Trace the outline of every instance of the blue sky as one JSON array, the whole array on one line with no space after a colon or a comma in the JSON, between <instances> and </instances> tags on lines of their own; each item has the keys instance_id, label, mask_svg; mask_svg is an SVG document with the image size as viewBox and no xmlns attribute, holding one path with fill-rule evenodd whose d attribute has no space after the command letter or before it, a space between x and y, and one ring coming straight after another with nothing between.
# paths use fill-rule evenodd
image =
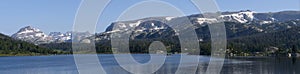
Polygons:
<instances>
[{"instance_id":1,"label":"blue sky","mask_svg":"<svg viewBox=\"0 0 300 74\"><path fill-rule=\"evenodd\" d=\"M46 33L53 32L62 32L71 31L75 15L78 8L80 4L81 0L0 0L0 10L1 8L0 15L0 32L5 34L10 35L16 32L21 28L25 26L31 26L36 27L40 29ZM274 12L288 10L300 10L300 0L216 0L219 7L221 11L236 11L245 10L249 9L258 12ZM97 32L101 32L105 30L105 29L110 23L115 21L122 12L132 5L143 0L112 0L108 6L104 11L100 17L99 22L97 26ZM189 0L163 0L175 6L187 15L193 14L200 13L192 4Z\"/></svg>"}]
</instances>

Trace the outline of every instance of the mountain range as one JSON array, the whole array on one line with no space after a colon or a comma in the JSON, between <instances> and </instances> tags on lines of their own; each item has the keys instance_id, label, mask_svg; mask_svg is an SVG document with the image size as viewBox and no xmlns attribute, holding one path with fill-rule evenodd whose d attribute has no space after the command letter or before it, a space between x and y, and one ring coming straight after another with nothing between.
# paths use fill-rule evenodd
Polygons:
<instances>
[{"instance_id":1,"label":"mountain range","mask_svg":"<svg viewBox=\"0 0 300 74\"><path fill-rule=\"evenodd\" d=\"M23 28L22 28L16 33L11 36L13 38L18 40L22 40L28 42L36 44L36 45L40 44L55 43L70 42L72 41L71 37L72 39L72 32L70 31L65 33L57 32L50 32L49 35L46 34L39 29L37 28L35 28L31 26L27 26ZM84 36L89 36L91 35L87 32L83 32L80 34L86 35Z\"/></svg>"},{"instance_id":2,"label":"mountain range","mask_svg":"<svg viewBox=\"0 0 300 74\"><path fill-rule=\"evenodd\" d=\"M240 35L241 33L248 32L266 33L271 32L278 31L290 28L297 26L299 26L300 15L300 11L286 11L270 13L257 13L253 11L245 10L247 11L231 12L224 12L220 13L223 14L217 18L205 18L204 19L203 14L198 14L186 16L183 17L187 17L196 27L197 32L199 32L198 35L206 35L209 33L201 33L200 29L201 31L206 29L201 29L205 27L210 24L219 22L220 21L229 22L238 24L242 24L240 25L228 25L225 23L226 28L229 29L227 32L235 31L235 34ZM115 22L110 25L106 30L105 32L99 33L96 34L96 40L110 39L109 38L109 36L113 33L130 33L131 37L129 38L147 38L166 37L175 36L174 34L170 34L170 31L172 31L171 27L170 27L164 23L172 21L172 19L181 18L179 17L149 17L151 18L147 18L129 21L125 21ZM246 35L250 35L250 33L248 34L244 34ZM202 38L204 37L200 37L198 38Z\"/></svg>"},{"instance_id":3,"label":"mountain range","mask_svg":"<svg viewBox=\"0 0 300 74\"><path fill-rule=\"evenodd\" d=\"M170 51L179 51L174 49L181 48L173 45L178 43L178 38L176 38L178 35L170 26L165 23L169 22L176 21L176 19L184 17L188 18L193 26L195 26L195 30L198 37L198 41L203 44L200 45L206 45L210 43L210 34L208 26L209 25L223 21L225 25L228 42L228 44L233 44L227 47L238 49L246 49L240 52L253 52L259 52L263 52L266 48L271 47L279 47L282 49L286 49L293 44L298 44L285 38L290 38L288 37L284 37L284 33L288 32L287 34L298 33L299 28L300 24L300 11L283 11L279 12L259 13L248 10L244 11L230 12L221 12L221 15L216 18L206 18L202 16L206 15L210 13L188 15L190 16L172 17L151 17L134 20L128 21L122 21L114 22L108 26L105 32L97 33L94 36L87 32L83 33L85 39L86 38L95 37L95 40L97 43L99 51L109 51L110 47L109 42L112 34L116 35L120 34L128 34L130 39L130 40L137 41L132 43L143 44L138 40L161 40L165 42L167 46L170 46ZM60 33L62 32L51 32L48 36L40 30L29 26L22 28L16 33L11 36L12 38L40 45L47 47L51 46L52 47L62 44L68 43L72 41L72 32ZM250 46L252 45L248 43L257 43L250 40L256 41L257 40L265 41L270 43L260 42L265 44ZM145 44L137 48L132 47L131 49L138 51L147 46L149 44ZM243 48L244 44L248 44L247 48ZM184 23L180 27L185 28ZM278 33L280 36L275 35ZM210 47L208 46L201 46L204 47ZM150 43L145 41L144 43ZM277 44L271 44L275 42ZM289 45L287 43L293 43ZM291 35L294 39L293 35ZM65 47L61 46L65 49Z\"/></svg>"}]
</instances>

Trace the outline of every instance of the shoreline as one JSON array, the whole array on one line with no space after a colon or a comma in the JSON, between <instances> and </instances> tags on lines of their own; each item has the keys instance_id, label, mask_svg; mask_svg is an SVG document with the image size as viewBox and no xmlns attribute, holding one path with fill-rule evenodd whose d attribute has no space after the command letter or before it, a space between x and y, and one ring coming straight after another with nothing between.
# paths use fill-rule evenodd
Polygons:
<instances>
[{"instance_id":1,"label":"shoreline","mask_svg":"<svg viewBox=\"0 0 300 74\"><path fill-rule=\"evenodd\" d=\"M0 54L0 57L19 57L34 56L52 56L67 55L74 55L72 54L49 54L43 55L35 54L37 55L27 54L20 54L16 55L6 54ZM300 57L295 57L281 56L225 56L225 58L246 58L244 57L248 58L246 57L251 58L257 58L255 57L264 58L272 57L277 58L300 58ZM97 55L102 54L111 54L114 55L111 53L97 53ZM133 54L148 54L146 53L130 53ZM211 55L199 55L202 56L208 56L208 57ZM170 54L173 55L177 55L175 54ZM128 53L127 54L131 54L129 53ZM127 53L123 53L125 54ZM169 56L168 54L167 56Z\"/></svg>"},{"instance_id":2,"label":"shoreline","mask_svg":"<svg viewBox=\"0 0 300 74\"><path fill-rule=\"evenodd\" d=\"M27 56L47 56L60 55L72 55L70 54L34 54L36 55L28 54L20 54L16 55L8 54L0 54L0 57L14 57Z\"/></svg>"}]
</instances>

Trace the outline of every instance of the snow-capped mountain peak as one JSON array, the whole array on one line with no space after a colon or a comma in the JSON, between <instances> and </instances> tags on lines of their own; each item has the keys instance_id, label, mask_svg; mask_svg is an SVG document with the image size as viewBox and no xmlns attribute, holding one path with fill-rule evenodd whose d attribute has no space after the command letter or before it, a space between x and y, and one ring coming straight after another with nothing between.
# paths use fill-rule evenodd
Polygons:
<instances>
[{"instance_id":1,"label":"snow-capped mountain peak","mask_svg":"<svg viewBox=\"0 0 300 74\"><path fill-rule=\"evenodd\" d=\"M46 43L52 40L51 39L51 38L45 34L45 33L38 29L30 26L25 26L27 27L22 28L16 33L12 35L12 38L17 39L18 39L29 42L36 43L34 44Z\"/></svg>"},{"instance_id":2,"label":"snow-capped mountain peak","mask_svg":"<svg viewBox=\"0 0 300 74\"><path fill-rule=\"evenodd\" d=\"M21 28L18 32L18 34L28 33L37 32L42 32L38 29L30 26L25 26L27 27Z\"/></svg>"}]
</instances>

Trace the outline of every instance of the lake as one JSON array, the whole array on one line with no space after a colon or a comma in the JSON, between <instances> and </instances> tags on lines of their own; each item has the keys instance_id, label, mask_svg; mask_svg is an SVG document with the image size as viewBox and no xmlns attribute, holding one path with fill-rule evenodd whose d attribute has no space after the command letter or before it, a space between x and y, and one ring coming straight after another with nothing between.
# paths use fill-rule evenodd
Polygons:
<instances>
[{"instance_id":1,"label":"lake","mask_svg":"<svg viewBox=\"0 0 300 74\"><path fill-rule=\"evenodd\" d=\"M58 55L54 56L26 56L4 57L0 57L0 74L78 74L77 68L75 64L74 57L71 55ZM221 71L221 74L300 74L300 59L294 58L288 58L266 57L235 57L233 58L227 58L224 63L223 67ZM109 74L130 74L130 73L120 67L119 65L112 54L99 54L98 56L103 67L105 71ZM177 69L179 63L180 55L170 55L172 56L167 56L165 63L157 72L154 73L158 74L174 74ZM206 56L199 56L201 57L200 61L200 65L198 67L199 71L196 72L200 73L205 72L208 62L209 64L210 57ZM134 58L139 62L144 63L150 60L150 56L146 54L133 54ZM188 63L185 64L188 65Z\"/></svg>"}]
</instances>

